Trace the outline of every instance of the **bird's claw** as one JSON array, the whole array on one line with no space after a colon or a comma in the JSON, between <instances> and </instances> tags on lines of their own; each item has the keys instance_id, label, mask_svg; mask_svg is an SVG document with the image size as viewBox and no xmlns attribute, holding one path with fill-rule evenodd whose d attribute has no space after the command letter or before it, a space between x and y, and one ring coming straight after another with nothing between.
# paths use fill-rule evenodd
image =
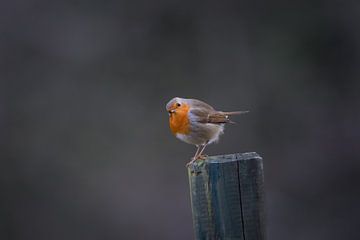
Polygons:
<instances>
[{"instance_id":1,"label":"bird's claw","mask_svg":"<svg viewBox=\"0 0 360 240\"><path fill-rule=\"evenodd\" d=\"M197 156L195 159L195 157L191 158L191 161L186 164L186 167L189 167L190 165L198 160L204 160L209 156L207 155L201 155Z\"/></svg>"},{"instance_id":2,"label":"bird's claw","mask_svg":"<svg viewBox=\"0 0 360 240\"><path fill-rule=\"evenodd\" d=\"M205 160L208 156L209 155L199 155L196 160Z\"/></svg>"}]
</instances>

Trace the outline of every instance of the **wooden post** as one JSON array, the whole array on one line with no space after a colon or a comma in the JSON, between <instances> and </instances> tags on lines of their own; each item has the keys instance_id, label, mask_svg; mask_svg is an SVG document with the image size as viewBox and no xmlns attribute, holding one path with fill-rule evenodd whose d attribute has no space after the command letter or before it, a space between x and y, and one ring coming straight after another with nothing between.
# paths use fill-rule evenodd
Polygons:
<instances>
[{"instance_id":1,"label":"wooden post","mask_svg":"<svg viewBox=\"0 0 360 240\"><path fill-rule=\"evenodd\" d=\"M208 157L203 161L198 161L188 167L188 171L190 187L193 221L196 240L261 240L265 239L264 224L264 208L263 169L262 158L256 153L242 153Z\"/></svg>"}]
</instances>

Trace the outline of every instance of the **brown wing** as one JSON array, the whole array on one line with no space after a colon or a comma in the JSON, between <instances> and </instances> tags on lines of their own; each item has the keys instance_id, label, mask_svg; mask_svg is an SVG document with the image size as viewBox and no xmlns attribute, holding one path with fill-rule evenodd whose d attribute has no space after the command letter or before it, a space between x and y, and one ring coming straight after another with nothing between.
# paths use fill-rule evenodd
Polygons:
<instances>
[{"instance_id":1,"label":"brown wing","mask_svg":"<svg viewBox=\"0 0 360 240\"><path fill-rule=\"evenodd\" d=\"M216 112L209 114L208 119L208 123L212 123L217 124L227 123L232 122L229 119L228 115L227 115L222 112Z\"/></svg>"},{"instance_id":2,"label":"brown wing","mask_svg":"<svg viewBox=\"0 0 360 240\"><path fill-rule=\"evenodd\" d=\"M221 112L213 111L215 110L209 111L204 109L200 109L196 108L190 111L193 116L195 116L197 122L204 123L208 123L219 124L226 123L230 122L227 115L226 115Z\"/></svg>"},{"instance_id":3,"label":"brown wing","mask_svg":"<svg viewBox=\"0 0 360 240\"><path fill-rule=\"evenodd\" d=\"M210 111L202 109L192 109L191 112L196 118L197 121L201 123L211 123L216 124L233 123L229 118L230 115L234 115L246 113L249 111L224 112L214 110Z\"/></svg>"}]
</instances>

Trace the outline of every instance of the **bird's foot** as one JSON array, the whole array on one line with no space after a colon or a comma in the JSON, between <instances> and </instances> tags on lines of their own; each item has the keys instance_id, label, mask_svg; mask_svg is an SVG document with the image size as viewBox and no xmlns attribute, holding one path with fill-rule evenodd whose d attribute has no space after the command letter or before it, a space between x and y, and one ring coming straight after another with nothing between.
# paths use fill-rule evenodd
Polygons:
<instances>
[{"instance_id":1,"label":"bird's foot","mask_svg":"<svg viewBox=\"0 0 360 240\"><path fill-rule=\"evenodd\" d=\"M209 156L207 155L199 155L199 156L191 158L191 161L186 164L186 167L188 167L196 161L199 160L204 160Z\"/></svg>"},{"instance_id":2,"label":"bird's foot","mask_svg":"<svg viewBox=\"0 0 360 240\"><path fill-rule=\"evenodd\" d=\"M208 156L209 155L199 155L196 160L205 160Z\"/></svg>"}]
</instances>

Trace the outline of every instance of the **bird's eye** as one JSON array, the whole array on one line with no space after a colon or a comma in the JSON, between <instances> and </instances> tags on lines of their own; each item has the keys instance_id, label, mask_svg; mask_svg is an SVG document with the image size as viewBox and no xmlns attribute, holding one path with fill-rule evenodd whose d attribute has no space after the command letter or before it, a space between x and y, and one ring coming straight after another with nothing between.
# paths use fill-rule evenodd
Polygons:
<instances>
[{"instance_id":1,"label":"bird's eye","mask_svg":"<svg viewBox=\"0 0 360 240\"><path fill-rule=\"evenodd\" d=\"M182 105L180 103L176 103L176 106L179 107Z\"/></svg>"}]
</instances>

